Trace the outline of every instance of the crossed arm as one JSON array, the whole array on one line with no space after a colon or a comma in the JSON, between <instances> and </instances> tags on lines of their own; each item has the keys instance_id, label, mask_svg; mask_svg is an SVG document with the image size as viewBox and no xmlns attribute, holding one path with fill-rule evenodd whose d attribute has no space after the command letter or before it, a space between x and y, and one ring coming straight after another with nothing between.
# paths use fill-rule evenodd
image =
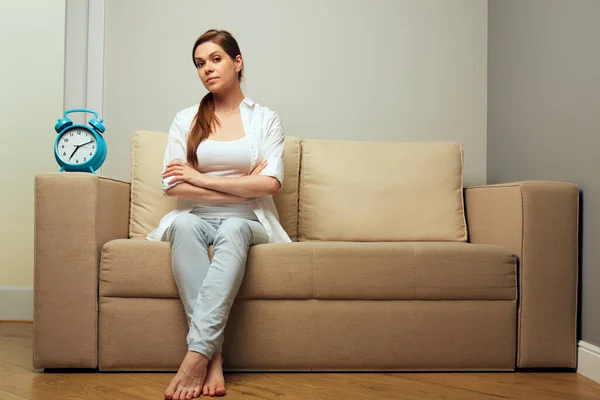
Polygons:
<instances>
[{"instance_id":1,"label":"crossed arm","mask_svg":"<svg viewBox=\"0 0 600 400\"><path fill-rule=\"evenodd\" d=\"M285 136L281 122L277 113L272 113L265 122L265 137L262 145L263 162L256 166L249 175L240 177L217 177L204 174L182 161L186 159L186 132L190 123L183 121L181 111L175 117L170 129L168 142L165 154L165 167L162 175L164 191L166 195L179 197L207 204L242 202L254 198L278 193L282 189L283 176L283 157Z\"/></svg>"},{"instance_id":2,"label":"crossed arm","mask_svg":"<svg viewBox=\"0 0 600 400\"><path fill-rule=\"evenodd\" d=\"M236 203L246 201L251 198L276 194L281 184L275 177L258 175L267 165L266 161L257 166L250 175L232 178L210 176L199 172L187 164L180 161L175 161L168 164L162 176L163 178L172 177L171 183L180 182L166 191L166 195L179 197L207 204L224 203Z\"/></svg>"}]
</instances>

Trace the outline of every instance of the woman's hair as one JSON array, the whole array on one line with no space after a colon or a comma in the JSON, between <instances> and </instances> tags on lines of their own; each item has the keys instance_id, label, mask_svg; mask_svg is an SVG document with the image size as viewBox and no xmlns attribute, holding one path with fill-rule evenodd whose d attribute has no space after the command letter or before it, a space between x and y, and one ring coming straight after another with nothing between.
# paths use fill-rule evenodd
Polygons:
<instances>
[{"instance_id":1,"label":"woman's hair","mask_svg":"<svg viewBox=\"0 0 600 400\"><path fill-rule=\"evenodd\" d=\"M197 148L200 143L208 137L214 127L219 121L214 112L215 107L212 93L210 91L202 98L190 132L187 141L187 162L196 169L198 168L197 152ZM195 51L198 46L206 42L212 42L220 46L229 56L234 61L236 56L241 54L237 41L234 38L228 31L211 29L207 31L198 38L193 46L192 55L192 60L196 68L195 55ZM238 73L238 82L242 81L244 67L242 63L242 68Z\"/></svg>"}]
</instances>

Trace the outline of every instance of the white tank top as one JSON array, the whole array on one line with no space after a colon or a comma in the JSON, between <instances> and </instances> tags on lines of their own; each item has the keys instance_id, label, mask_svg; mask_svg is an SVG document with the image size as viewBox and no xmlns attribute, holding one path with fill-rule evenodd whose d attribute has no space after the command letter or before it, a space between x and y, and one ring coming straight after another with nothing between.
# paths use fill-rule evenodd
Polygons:
<instances>
[{"instance_id":1,"label":"white tank top","mask_svg":"<svg viewBox=\"0 0 600 400\"><path fill-rule=\"evenodd\" d=\"M248 140L246 136L237 140L229 141L218 141L206 139L199 144L197 151L198 164L200 172L207 175L223 177L241 177L249 174L251 166L251 159ZM197 203L191 212L202 217L219 218L226 218L234 216L254 220L259 220L253 210L254 206L254 200L252 199L245 202L239 203L207 204L203 204Z\"/></svg>"}]
</instances>

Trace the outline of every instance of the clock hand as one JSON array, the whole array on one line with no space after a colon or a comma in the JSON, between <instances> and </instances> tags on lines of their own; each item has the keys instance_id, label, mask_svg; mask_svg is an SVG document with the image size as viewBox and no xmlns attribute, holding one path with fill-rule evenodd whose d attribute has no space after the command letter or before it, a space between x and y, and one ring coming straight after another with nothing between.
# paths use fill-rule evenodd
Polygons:
<instances>
[{"instance_id":1,"label":"clock hand","mask_svg":"<svg viewBox=\"0 0 600 400\"><path fill-rule=\"evenodd\" d=\"M78 149L80 147L78 146L77 145L75 149L70 156L69 161L70 161L73 156Z\"/></svg>"},{"instance_id":2,"label":"clock hand","mask_svg":"<svg viewBox=\"0 0 600 400\"><path fill-rule=\"evenodd\" d=\"M69 159L69 162L77 150L81 147L94 142L93 140L92 140L88 142L83 144L77 145L76 145L75 149L72 153Z\"/></svg>"}]
</instances>

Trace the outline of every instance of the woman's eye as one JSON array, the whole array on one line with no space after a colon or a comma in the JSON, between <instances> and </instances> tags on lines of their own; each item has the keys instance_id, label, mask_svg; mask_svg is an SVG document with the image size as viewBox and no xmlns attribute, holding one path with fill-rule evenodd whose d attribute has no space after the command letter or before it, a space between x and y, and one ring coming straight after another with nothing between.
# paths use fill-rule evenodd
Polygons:
<instances>
[{"instance_id":1,"label":"woman's eye","mask_svg":"<svg viewBox=\"0 0 600 400\"><path fill-rule=\"evenodd\" d=\"M216 62L218 62L222 59L220 57L216 57L214 60Z\"/></svg>"},{"instance_id":2,"label":"woman's eye","mask_svg":"<svg viewBox=\"0 0 600 400\"><path fill-rule=\"evenodd\" d=\"M203 64L201 63L199 63L196 65L198 69L199 68L202 67Z\"/></svg>"}]
</instances>

